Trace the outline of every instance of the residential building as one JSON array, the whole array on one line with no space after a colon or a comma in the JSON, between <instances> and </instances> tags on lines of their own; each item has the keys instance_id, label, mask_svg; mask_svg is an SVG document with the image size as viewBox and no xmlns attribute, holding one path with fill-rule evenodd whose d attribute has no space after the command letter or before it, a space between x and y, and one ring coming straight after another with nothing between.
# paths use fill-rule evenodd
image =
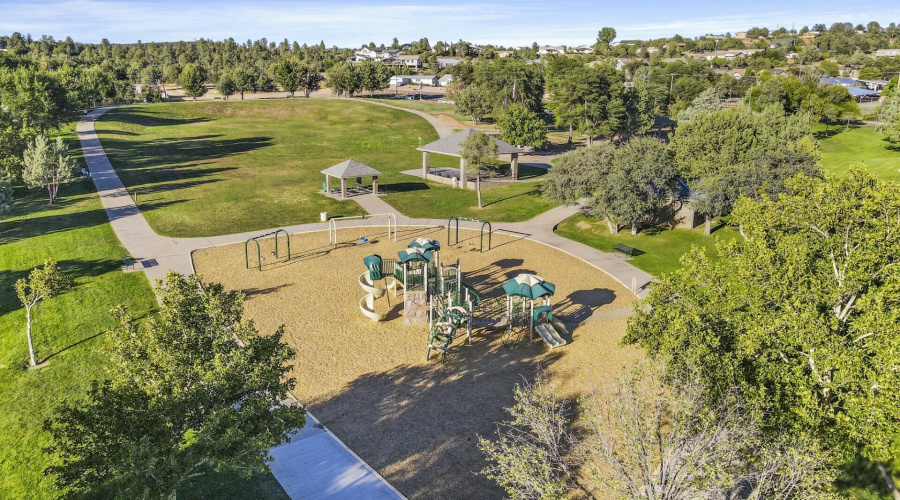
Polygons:
<instances>
[{"instance_id":1,"label":"residential building","mask_svg":"<svg viewBox=\"0 0 900 500\"><path fill-rule=\"evenodd\" d=\"M360 62L365 60L384 61L389 60L400 54L400 50L398 49L361 47L363 48L355 51L354 54L353 61Z\"/></svg>"},{"instance_id":2,"label":"residential building","mask_svg":"<svg viewBox=\"0 0 900 500\"><path fill-rule=\"evenodd\" d=\"M538 53L540 55L561 54L565 54L565 49L560 46L544 46L539 48Z\"/></svg>"},{"instance_id":3,"label":"residential building","mask_svg":"<svg viewBox=\"0 0 900 500\"><path fill-rule=\"evenodd\" d=\"M397 87L410 84L415 85L435 86L438 85L438 78L434 75L396 75L389 78L389 86L393 87Z\"/></svg>"},{"instance_id":4,"label":"residential building","mask_svg":"<svg viewBox=\"0 0 900 500\"><path fill-rule=\"evenodd\" d=\"M438 85L442 87L445 87L451 84L453 80L453 76L449 74L447 74L443 76L438 80Z\"/></svg>"},{"instance_id":5,"label":"residential building","mask_svg":"<svg viewBox=\"0 0 900 500\"><path fill-rule=\"evenodd\" d=\"M464 61L460 58L448 57L437 57L437 61L439 68L443 69L450 66L454 66Z\"/></svg>"},{"instance_id":6,"label":"residential building","mask_svg":"<svg viewBox=\"0 0 900 500\"><path fill-rule=\"evenodd\" d=\"M385 61L385 63L395 66L409 66L407 67L418 69L422 67L422 57L417 55L407 54L397 54L397 55Z\"/></svg>"},{"instance_id":7,"label":"residential building","mask_svg":"<svg viewBox=\"0 0 900 500\"><path fill-rule=\"evenodd\" d=\"M586 45L581 45L568 50L573 53L584 54L592 54L594 51L594 47Z\"/></svg>"},{"instance_id":8,"label":"residential building","mask_svg":"<svg viewBox=\"0 0 900 500\"><path fill-rule=\"evenodd\" d=\"M874 52L874 57L894 57L900 55L900 49L879 49Z\"/></svg>"},{"instance_id":9,"label":"residential building","mask_svg":"<svg viewBox=\"0 0 900 500\"><path fill-rule=\"evenodd\" d=\"M695 58L704 58L710 61L716 58L722 58L731 61L738 57L745 58L749 57L753 54L761 50L762 49L744 49L742 50L713 51L691 54Z\"/></svg>"},{"instance_id":10,"label":"residential building","mask_svg":"<svg viewBox=\"0 0 900 500\"><path fill-rule=\"evenodd\" d=\"M514 55L514 51L504 50L506 51L496 51L495 54L496 57L504 58L507 57Z\"/></svg>"}]
</instances>

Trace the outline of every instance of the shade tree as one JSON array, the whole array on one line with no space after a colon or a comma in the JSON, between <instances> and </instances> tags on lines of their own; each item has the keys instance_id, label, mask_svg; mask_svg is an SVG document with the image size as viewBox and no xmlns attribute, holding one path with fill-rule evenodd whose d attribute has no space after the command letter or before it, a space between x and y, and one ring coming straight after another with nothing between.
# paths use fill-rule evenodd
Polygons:
<instances>
[{"instance_id":1,"label":"shade tree","mask_svg":"<svg viewBox=\"0 0 900 500\"><path fill-rule=\"evenodd\" d=\"M894 183L878 181L862 168L852 168L847 176L822 179L802 175L789 180L779 198L740 199L731 217L745 238L719 244L719 260L714 261L698 250L685 257L682 269L662 277L629 324L626 342L639 343L653 355L665 360L674 371L698 373L713 402L723 399L722 387L737 387L747 400L763 412L765 427L771 435L783 434L814 440L833 452L837 464L859 453L884 467L895 455L900 418L897 412L900 374L895 368L900 357L900 308L896 298L900 289L897 261L900 250L900 191Z\"/></svg>"},{"instance_id":2,"label":"shade tree","mask_svg":"<svg viewBox=\"0 0 900 500\"><path fill-rule=\"evenodd\" d=\"M61 183L71 178L75 165L74 160L70 157L67 146L60 136L52 140L40 133L24 152L23 157L24 166L23 179L26 185L30 187L43 187L47 189L50 205L56 200Z\"/></svg>"},{"instance_id":3,"label":"shade tree","mask_svg":"<svg viewBox=\"0 0 900 500\"><path fill-rule=\"evenodd\" d=\"M74 494L88 494L111 498L171 498L188 480L208 473L232 473L244 477L266 470L270 448L279 444L305 423L305 411L298 406L282 404L296 381L288 375L294 352L282 341L283 329L261 336L253 323L243 318L243 296L220 285L202 282L199 277L168 273L164 282L158 282L160 314L139 323L123 307L112 311L118 323L110 332L110 377L95 383L85 397L65 400L44 425L53 442L46 450L52 461L47 470L61 487Z\"/></svg>"}]
</instances>

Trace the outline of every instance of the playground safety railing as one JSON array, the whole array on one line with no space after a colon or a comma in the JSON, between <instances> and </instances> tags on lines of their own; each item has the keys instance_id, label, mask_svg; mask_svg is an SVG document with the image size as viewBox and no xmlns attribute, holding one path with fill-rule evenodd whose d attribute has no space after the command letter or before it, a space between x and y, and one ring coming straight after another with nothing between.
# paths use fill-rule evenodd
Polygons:
<instances>
[{"instance_id":1,"label":"playground safety railing","mask_svg":"<svg viewBox=\"0 0 900 500\"><path fill-rule=\"evenodd\" d=\"M356 216L337 217L329 219L329 244L337 245L338 241L337 236L337 221L352 220L366 220L375 217L387 217L388 239L391 240L393 235L393 241L396 242L397 232L397 225L395 213L384 213L382 214L375 214Z\"/></svg>"}]
</instances>

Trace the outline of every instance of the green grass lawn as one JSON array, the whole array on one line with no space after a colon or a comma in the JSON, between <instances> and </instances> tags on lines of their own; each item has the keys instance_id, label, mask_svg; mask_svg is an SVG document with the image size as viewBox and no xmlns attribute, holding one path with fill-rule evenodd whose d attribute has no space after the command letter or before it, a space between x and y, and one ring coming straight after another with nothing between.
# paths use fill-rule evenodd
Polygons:
<instances>
[{"instance_id":1,"label":"green grass lawn","mask_svg":"<svg viewBox=\"0 0 900 500\"><path fill-rule=\"evenodd\" d=\"M382 102L394 106L422 111L434 115L442 114L450 117L468 126L473 126L470 117L459 114L453 104L439 103L434 100L413 100L378 97L375 98L367 98L378 102Z\"/></svg>"},{"instance_id":2,"label":"green grass lawn","mask_svg":"<svg viewBox=\"0 0 900 500\"><path fill-rule=\"evenodd\" d=\"M349 100L325 99L294 99L290 100L177 103L127 107L108 112L96 125L104 148L127 188L138 193L138 203L152 227L161 234L180 237L227 234L318 221L319 212L326 211L333 216L363 214L363 210L353 201L336 201L319 193L324 178L319 171L351 157L384 172L379 184L390 194L385 200L409 216L443 218L453 215L477 216L497 221L525 220L550 207L539 199L539 182L494 188L485 194L486 208L478 210L475 194L399 173L405 170L421 168L421 154L415 150L419 143L438 139L435 131L424 119L406 112ZM434 166L456 166L459 159L432 156Z\"/></svg>"},{"instance_id":3,"label":"green grass lawn","mask_svg":"<svg viewBox=\"0 0 900 500\"><path fill-rule=\"evenodd\" d=\"M883 140L883 136L872 127L866 126L851 126L848 131L845 126L835 125L830 126L826 136L824 125L817 125L814 129L818 138L822 154L822 166L825 171L836 174L843 174L853 164L865 162L868 170L881 179L900 179L900 147L894 146Z\"/></svg>"},{"instance_id":4,"label":"green grass lawn","mask_svg":"<svg viewBox=\"0 0 900 500\"><path fill-rule=\"evenodd\" d=\"M83 397L92 381L103 376L108 358L103 349L107 342L104 332L113 324L108 310L123 303L139 318L152 314L157 309L154 295L144 273L122 273L119 260L126 253L114 234L91 181L79 178L61 187L58 202L50 206L45 189L17 190L11 212L0 217L0 498L53 498L61 496L52 479L42 473L48 462L42 449L49 444L49 437L42 429L42 423L63 399ZM24 331L24 311L15 294L13 284L48 258L56 260L63 271L74 278L73 289L36 306L33 318L33 336L37 360L49 362L41 369L27 370L27 346ZM198 478L179 498L263 498L282 499L286 497L272 474L262 474L247 480L231 476ZM74 156L80 156L80 149L73 133L64 134Z\"/></svg>"},{"instance_id":5,"label":"green grass lawn","mask_svg":"<svg viewBox=\"0 0 900 500\"><path fill-rule=\"evenodd\" d=\"M18 192L11 214L0 221L0 340L0 498L46 498L58 495L52 480L42 474L47 461L41 449L50 443L41 428L43 421L63 398L82 396L95 378L101 376L107 359L101 348L106 342L103 333L113 323L107 310L124 303L140 318L155 310L156 302L147 280L142 273L122 274L119 260L124 252L110 226L90 181L79 180L61 187L59 201L53 206L47 205L46 191ZM36 306L33 326L36 358L50 362L40 370L26 370L27 350L24 329L25 313L15 294L13 284L47 259L54 258L63 270L75 279L75 288Z\"/></svg>"},{"instance_id":6,"label":"green grass lawn","mask_svg":"<svg viewBox=\"0 0 900 500\"><path fill-rule=\"evenodd\" d=\"M721 227L709 236L703 236L703 226L691 230L681 229L646 230L633 237L627 227L616 235L610 235L605 221L578 214L560 223L556 230L559 235L582 243L605 252L613 252L613 247L620 243L641 251L628 262L656 277L681 268L680 258L694 246L702 248L714 260L719 257L714 246L718 240L738 238L740 233L727 226Z\"/></svg>"}]
</instances>

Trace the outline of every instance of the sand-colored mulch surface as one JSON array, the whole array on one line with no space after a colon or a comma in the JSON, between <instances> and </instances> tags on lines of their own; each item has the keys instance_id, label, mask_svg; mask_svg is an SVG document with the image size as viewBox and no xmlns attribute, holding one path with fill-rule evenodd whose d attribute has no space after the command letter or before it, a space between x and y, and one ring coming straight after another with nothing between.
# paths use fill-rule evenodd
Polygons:
<instances>
[{"instance_id":1,"label":"sand-colored mulch surface","mask_svg":"<svg viewBox=\"0 0 900 500\"><path fill-rule=\"evenodd\" d=\"M641 355L637 348L619 346L634 296L600 270L557 250L514 236L494 234L492 250L480 253L477 232L460 230L461 243L448 248L445 228L401 228L396 243L387 240L384 228L340 229L341 246L331 247L326 231L291 236L291 262L272 257L272 240L263 240L264 271L245 269L243 244L198 250L194 255L195 268L209 281L221 282L229 288L246 291L246 312L266 334L285 324L286 338L298 353L293 373L298 382L295 395L350 447L409 498L500 498L504 494L492 481L474 474L485 465L476 445L478 435L491 435L495 423L508 417L503 408L511 405L514 384L534 375L539 364L554 376L563 396L572 397L608 381ZM376 300L376 310L390 312L386 321L375 324L360 313L358 303L364 294L357 281L366 255L376 253L385 258L396 258L396 253L417 237L429 237L442 242L441 262L461 261L464 281L493 296L501 295L500 285L521 272L534 272L557 285L553 309L571 332L571 343L551 351L538 336L513 348L502 344L499 330L476 330L471 347L466 345L464 336L454 340L447 363L425 362L426 324L406 324L402 317L402 297ZM375 243L356 244L355 240L364 234Z\"/></svg>"}]
</instances>

